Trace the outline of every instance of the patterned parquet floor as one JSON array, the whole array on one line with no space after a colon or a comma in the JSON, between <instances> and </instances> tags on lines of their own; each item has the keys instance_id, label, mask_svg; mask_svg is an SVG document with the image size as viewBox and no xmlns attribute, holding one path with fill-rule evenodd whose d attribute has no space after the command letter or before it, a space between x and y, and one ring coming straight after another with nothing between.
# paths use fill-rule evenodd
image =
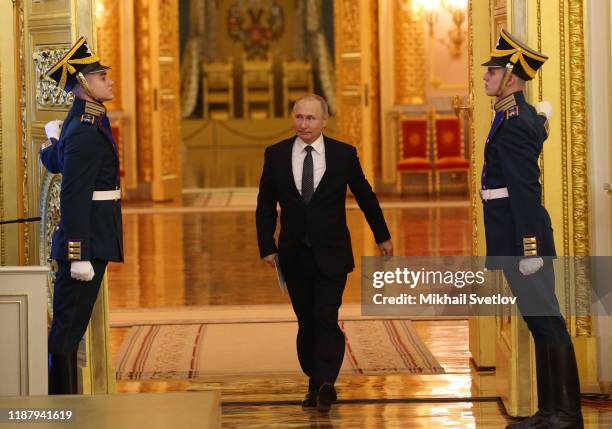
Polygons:
<instances>
[{"instance_id":1,"label":"patterned parquet floor","mask_svg":"<svg viewBox=\"0 0 612 429\"><path fill-rule=\"evenodd\" d=\"M160 380L118 381L118 391L127 393L146 392L196 391L212 387L222 388L222 416L224 428L501 428L509 421L495 392L495 375L491 372L477 372L470 363L467 321L416 321L415 325L420 336L445 369L446 374L434 375L393 374L381 376L340 376L337 385L340 401L328 415L303 411L299 405L307 386L305 377L242 377L189 380ZM124 264L112 264L109 269L110 312L116 309L223 305L289 304L287 296L279 292L274 272L260 261L257 250L253 209L248 207L235 210L198 210L193 207L194 197L186 196L183 204L168 206L125 205L124 226L126 259ZM468 203L446 205L417 205L410 207L382 205L393 238L396 255L466 255L471 253L471 223ZM347 214L355 255L378 255L375 243L361 212L351 208ZM585 407L586 428L612 428L612 410ZM357 256L357 268L349 277L343 302L358 303L360 299L359 260ZM128 328L112 328L112 354L116 354Z\"/></svg>"}]
</instances>

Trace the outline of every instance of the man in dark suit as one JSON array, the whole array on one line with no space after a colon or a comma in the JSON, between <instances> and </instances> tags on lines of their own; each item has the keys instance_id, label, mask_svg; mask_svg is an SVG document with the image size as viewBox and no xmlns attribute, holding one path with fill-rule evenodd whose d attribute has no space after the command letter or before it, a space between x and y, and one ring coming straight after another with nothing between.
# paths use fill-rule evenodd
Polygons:
<instances>
[{"instance_id":1,"label":"man in dark suit","mask_svg":"<svg viewBox=\"0 0 612 429\"><path fill-rule=\"evenodd\" d=\"M60 222L52 237L51 258L57 261L58 268L54 287L52 324L48 339L49 359L49 394L77 394L77 348L87 328L108 261L123 261L120 177L118 152L103 102L113 99L113 82L107 75L108 68L100 63L98 57L92 54L84 38L80 38L62 59L48 71L47 75L57 83L62 90L74 92L75 100L60 130L61 121L51 121L44 126L49 140L41 145L40 160L50 172L62 174L60 197Z\"/></svg>"},{"instance_id":2,"label":"man in dark suit","mask_svg":"<svg viewBox=\"0 0 612 429\"><path fill-rule=\"evenodd\" d=\"M549 103L539 105L545 114L541 116L525 99L523 91L526 81L533 79L547 58L524 45L503 29L490 60L482 65L488 67L484 77L487 95L496 97L495 115L485 147L485 160L482 172L482 193L487 251L487 268L502 269L534 340L535 345L538 400L538 412L526 420L508 425L508 429L547 428L582 428L579 382L575 354L555 293L555 278L552 259L556 256L550 217L542 204L542 192L538 160L548 133L547 117L551 117L552 109Z\"/></svg>"},{"instance_id":3,"label":"man in dark suit","mask_svg":"<svg viewBox=\"0 0 612 429\"><path fill-rule=\"evenodd\" d=\"M259 251L264 261L272 266L279 265L285 276L292 305L298 320L297 351L301 368L309 378L308 394L302 404L304 408L316 407L321 411L328 411L336 396L334 387L344 356L345 337L338 325L338 313L348 273L355 267L345 209L347 186L351 189L372 230L382 254L391 256L393 251L389 233L378 201L361 168L356 149L348 144L323 136L322 131L329 117L328 106L324 99L316 95L307 95L296 101L293 111L294 125L296 136L266 148L264 165L260 183L256 216ZM277 248L274 238L277 219L277 202L281 209L280 223L281 227Z\"/></svg>"}]
</instances>

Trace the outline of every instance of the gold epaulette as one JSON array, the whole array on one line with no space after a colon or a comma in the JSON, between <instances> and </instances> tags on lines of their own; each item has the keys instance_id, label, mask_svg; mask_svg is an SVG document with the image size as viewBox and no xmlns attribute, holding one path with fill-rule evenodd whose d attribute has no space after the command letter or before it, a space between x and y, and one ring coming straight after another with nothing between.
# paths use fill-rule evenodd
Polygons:
<instances>
[{"instance_id":1,"label":"gold epaulette","mask_svg":"<svg viewBox=\"0 0 612 429\"><path fill-rule=\"evenodd\" d=\"M508 119L519 116L520 112L519 107L516 101L514 94L511 94L506 97L496 102L494 107L497 112L505 112L506 119Z\"/></svg>"},{"instance_id":2,"label":"gold epaulette","mask_svg":"<svg viewBox=\"0 0 612 429\"><path fill-rule=\"evenodd\" d=\"M96 123L98 117L106 113L106 108L101 104L94 102L90 101L86 101L85 106L84 113L82 114L80 119L82 123L87 123L93 125Z\"/></svg>"},{"instance_id":3,"label":"gold epaulette","mask_svg":"<svg viewBox=\"0 0 612 429\"><path fill-rule=\"evenodd\" d=\"M106 108L101 104L90 101L86 101L85 104L85 113L88 114L92 115L96 117L106 113Z\"/></svg>"}]
</instances>

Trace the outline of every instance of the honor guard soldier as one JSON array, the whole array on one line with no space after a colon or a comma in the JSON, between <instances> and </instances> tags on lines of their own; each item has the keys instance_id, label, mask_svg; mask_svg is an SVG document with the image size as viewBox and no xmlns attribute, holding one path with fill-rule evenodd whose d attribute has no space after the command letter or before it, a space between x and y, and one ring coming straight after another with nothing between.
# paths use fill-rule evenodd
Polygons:
<instances>
[{"instance_id":1,"label":"honor guard soldier","mask_svg":"<svg viewBox=\"0 0 612 429\"><path fill-rule=\"evenodd\" d=\"M548 119L553 111L549 103L543 102L538 110L526 102L524 92L525 82L533 79L547 57L529 48L503 29L489 62L482 64L488 68L483 78L487 95L496 97L495 114L486 144L481 184L487 251L487 269L502 269L534 340L536 355L538 410L536 414L522 421L507 425L509 429L530 428L582 428L579 382L574 349L556 298L553 259L556 255L550 217L541 202L542 192L538 160L548 133Z\"/></svg>"},{"instance_id":2,"label":"honor guard soldier","mask_svg":"<svg viewBox=\"0 0 612 429\"><path fill-rule=\"evenodd\" d=\"M52 324L48 339L49 359L49 394L77 394L77 349L88 325L108 261L123 262L120 175L118 151L103 102L113 99L113 82L107 74L108 67L101 64L99 58L90 51L85 38L81 37L59 62L48 71L47 76L56 82L61 89L67 92L72 91L75 97L72 107L64 121L51 121L44 127L49 140L41 145L40 160L51 173L62 173L60 200L60 221L52 237L51 258L57 261L58 269L54 288Z\"/></svg>"}]
</instances>

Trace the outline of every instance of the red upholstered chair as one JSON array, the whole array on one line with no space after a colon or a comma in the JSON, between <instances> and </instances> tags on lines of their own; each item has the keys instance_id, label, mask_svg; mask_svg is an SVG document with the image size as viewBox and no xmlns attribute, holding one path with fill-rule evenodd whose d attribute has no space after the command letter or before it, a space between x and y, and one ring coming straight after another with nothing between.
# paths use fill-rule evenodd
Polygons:
<instances>
[{"instance_id":1,"label":"red upholstered chair","mask_svg":"<svg viewBox=\"0 0 612 429\"><path fill-rule=\"evenodd\" d=\"M427 185L428 193L432 193L432 186L433 164L431 160L429 146L429 129L428 118L425 116L414 117L400 116L399 124L400 132L400 140L399 144L400 154L399 161L397 164L397 190L401 194L403 190L403 175L406 173L418 173L427 175Z\"/></svg>"},{"instance_id":2,"label":"red upholstered chair","mask_svg":"<svg viewBox=\"0 0 612 429\"><path fill-rule=\"evenodd\" d=\"M463 129L461 121L456 116L442 116L434 115L433 137L434 147L434 167L436 178L436 193L439 193L441 184L440 175L444 172L465 172L466 180L466 186L469 186L469 176L468 172L470 166L469 162L465 157L464 148Z\"/></svg>"}]
</instances>

